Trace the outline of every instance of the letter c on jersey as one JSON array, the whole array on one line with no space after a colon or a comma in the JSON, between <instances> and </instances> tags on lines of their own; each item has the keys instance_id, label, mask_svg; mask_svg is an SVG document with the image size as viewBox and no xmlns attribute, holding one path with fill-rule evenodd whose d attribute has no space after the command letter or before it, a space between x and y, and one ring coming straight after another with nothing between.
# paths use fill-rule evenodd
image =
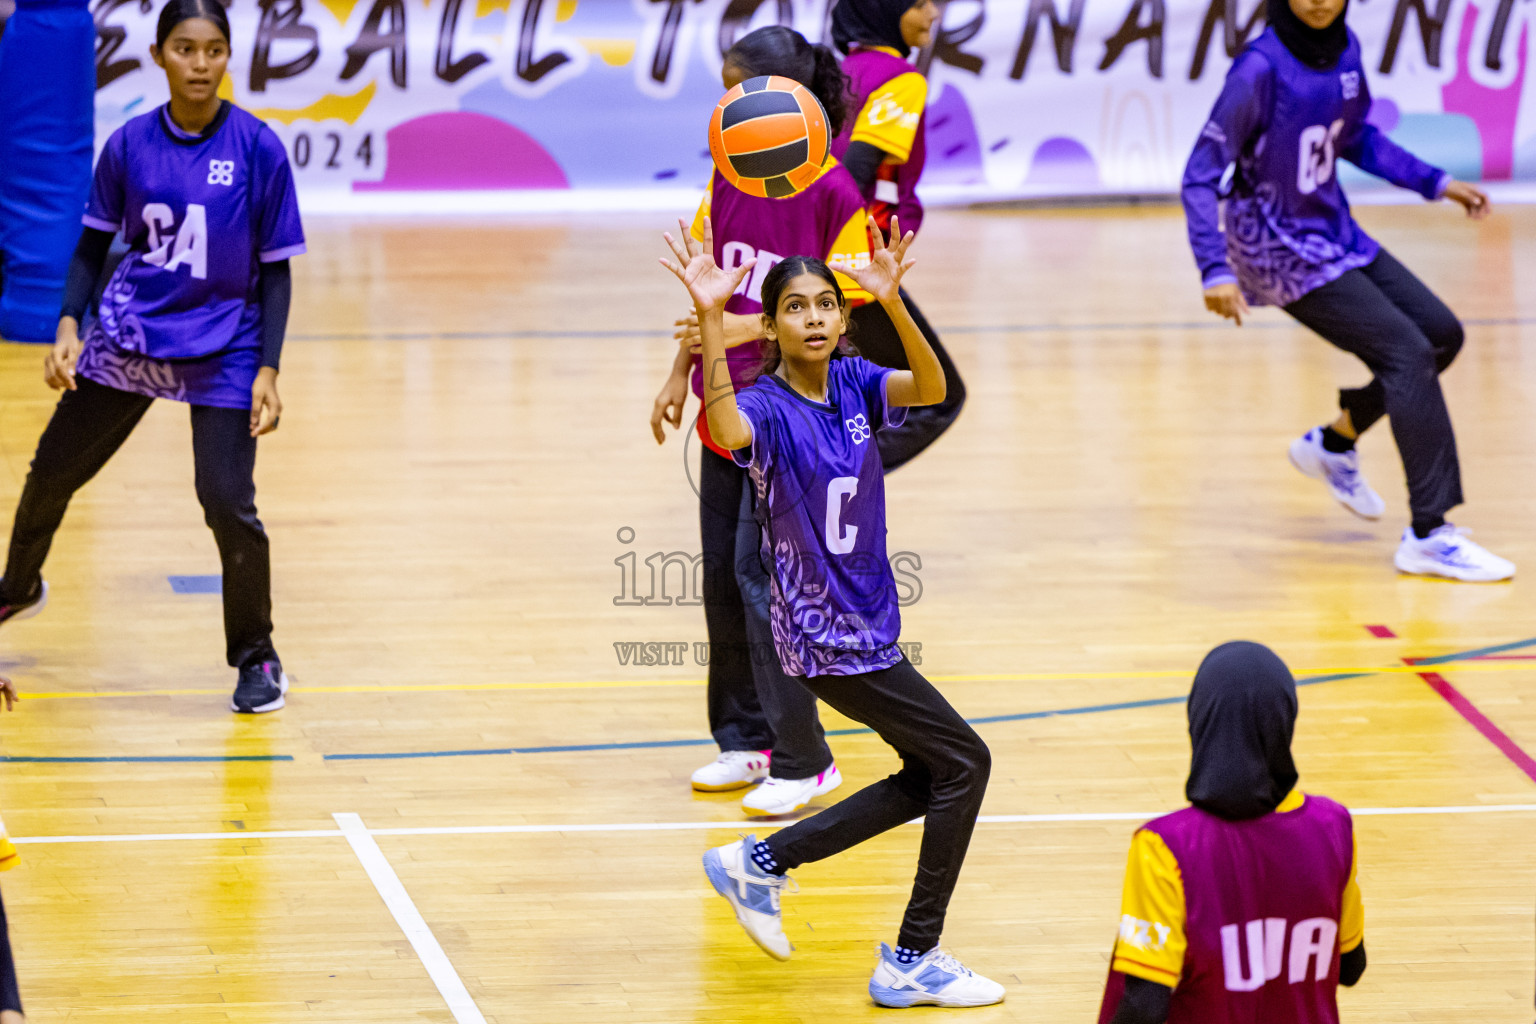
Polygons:
<instances>
[{"instance_id":1,"label":"letter c on jersey","mask_svg":"<svg viewBox=\"0 0 1536 1024\"><path fill-rule=\"evenodd\" d=\"M851 525L844 527L840 520L844 496L850 499L857 493L858 477L836 477L828 483L825 525L825 538L828 551L833 554L848 554L854 550L858 527Z\"/></svg>"}]
</instances>

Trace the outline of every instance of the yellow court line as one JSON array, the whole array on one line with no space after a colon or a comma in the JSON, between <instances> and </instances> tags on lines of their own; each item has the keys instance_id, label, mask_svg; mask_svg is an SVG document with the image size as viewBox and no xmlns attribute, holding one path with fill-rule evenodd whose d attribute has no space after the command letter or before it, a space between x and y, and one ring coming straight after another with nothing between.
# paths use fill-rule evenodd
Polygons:
<instances>
[{"instance_id":1,"label":"yellow court line","mask_svg":"<svg viewBox=\"0 0 1536 1024\"><path fill-rule=\"evenodd\" d=\"M529 690L557 690L704 686L705 680L588 680L517 683L488 683L391 685L303 686L296 688L302 694L374 694L440 692L503 692ZM1129 670L1123 671L1005 673L998 674L936 675L928 677L933 682L1053 681L1174 678L1190 679L1194 674L1186 670ZM1326 675L1416 674L1427 671L1482 672L1536 672L1536 662L1452 662L1419 666L1405 665L1332 667L1302 670L1297 673L1298 678ZM101 691L21 692L23 700L78 700L83 699L223 695L227 689L185 689Z\"/></svg>"}]
</instances>

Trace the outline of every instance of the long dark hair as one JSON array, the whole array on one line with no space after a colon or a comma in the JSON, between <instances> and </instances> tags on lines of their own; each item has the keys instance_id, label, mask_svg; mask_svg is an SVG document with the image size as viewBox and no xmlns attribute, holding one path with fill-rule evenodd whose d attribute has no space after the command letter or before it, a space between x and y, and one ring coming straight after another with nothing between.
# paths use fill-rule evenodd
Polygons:
<instances>
[{"instance_id":1,"label":"long dark hair","mask_svg":"<svg viewBox=\"0 0 1536 1024\"><path fill-rule=\"evenodd\" d=\"M839 135L847 117L849 81L840 68L836 55L828 46L811 44L799 33L787 27L774 25L757 29L738 40L725 55L725 60L736 65L750 77L773 75L789 78L809 88L826 110L830 136L834 138Z\"/></svg>"},{"instance_id":2,"label":"long dark hair","mask_svg":"<svg viewBox=\"0 0 1536 1024\"><path fill-rule=\"evenodd\" d=\"M214 23L224 36L226 43L232 43L230 25L224 5L216 0L168 0L159 15L156 34L156 46L162 47L176 27L186 20L201 18Z\"/></svg>"},{"instance_id":3,"label":"long dark hair","mask_svg":"<svg viewBox=\"0 0 1536 1024\"><path fill-rule=\"evenodd\" d=\"M848 315L848 304L834 273L823 260L805 256L794 256L785 259L773 266L764 277L761 289L763 316L770 320L776 319L777 307L783 292L791 279L802 274L813 274L828 283L833 291L842 314L844 332L832 354L833 359L857 355L857 351L847 337L853 331L853 324ZM766 337L763 341L763 360L758 368L756 377L775 373L781 362L781 352L776 340Z\"/></svg>"}]
</instances>

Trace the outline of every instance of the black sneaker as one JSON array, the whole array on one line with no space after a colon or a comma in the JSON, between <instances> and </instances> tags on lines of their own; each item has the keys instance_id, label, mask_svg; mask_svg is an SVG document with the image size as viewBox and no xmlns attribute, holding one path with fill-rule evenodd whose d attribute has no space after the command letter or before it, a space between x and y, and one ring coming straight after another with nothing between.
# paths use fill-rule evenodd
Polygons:
<instances>
[{"instance_id":1,"label":"black sneaker","mask_svg":"<svg viewBox=\"0 0 1536 1024\"><path fill-rule=\"evenodd\" d=\"M279 662L271 659L240 670L237 684L230 705L233 712L258 714L275 711L285 706L285 695L289 687L289 681Z\"/></svg>"},{"instance_id":2,"label":"black sneaker","mask_svg":"<svg viewBox=\"0 0 1536 1024\"><path fill-rule=\"evenodd\" d=\"M27 600L12 604L0 604L0 624L15 620L25 619L36 615L42 611L47 604L49 588L46 582L40 580ZM0 586L4 581L0 580Z\"/></svg>"}]
</instances>

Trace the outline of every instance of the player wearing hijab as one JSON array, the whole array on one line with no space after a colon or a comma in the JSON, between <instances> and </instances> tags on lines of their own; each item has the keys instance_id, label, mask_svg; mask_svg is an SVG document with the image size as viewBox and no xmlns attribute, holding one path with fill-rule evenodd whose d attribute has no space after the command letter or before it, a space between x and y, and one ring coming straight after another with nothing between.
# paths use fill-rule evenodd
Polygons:
<instances>
[{"instance_id":1,"label":"player wearing hijab","mask_svg":"<svg viewBox=\"0 0 1536 1024\"><path fill-rule=\"evenodd\" d=\"M1297 709L1294 678L1270 649L1252 642L1232 642L1212 650L1197 671L1187 708L1193 756L1185 793L1193 806L1149 822L1133 836L1124 885L1121 922L1099 1024L1220 1024L1339 1024L1335 988L1355 985L1366 967L1362 902L1356 880L1355 842L1349 812L1335 801L1300 792L1290 749Z\"/></svg>"},{"instance_id":2,"label":"player wearing hijab","mask_svg":"<svg viewBox=\"0 0 1536 1024\"><path fill-rule=\"evenodd\" d=\"M907 230L918 232L924 212L916 191L925 163L927 80L906 60L910 52L928 46L941 11L933 0L839 0L833 10L831 30L835 46L846 55L841 67L848 76L857 117L850 119L833 143L832 151L850 171L881 231L888 234L890 218L896 215ZM878 440L887 471L899 467L925 449L958 417L966 396L962 378L939 338L910 297L902 295L907 308L940 361L946 380L946 398L936 405L911 410L902 427L882 433ZM853 310L860 353L877 364L906 369L899 335L878 304L869 304Z\"/></svg>"},{"instance_id":3,"label":"player wearing hijab","mask_svg":"<svg viewBox=\"0 0 1536 1024\"><path fill-rule=\"evenodd\" d=\"M755 816L782 815L798 810L842 783L817 715L814 696L799 682L785 675L772 652L768 578L760 557L760 533L749 476L711 436L707 417L700 415L697 428L703 444L699 484L705 613L711 651L707 686L710 729L721 753L693 774L693 787L703 791L730 790L763 781L741 799L744 813ZM755 375L762 361L760 292L764 274L784 256L807 251L858 267L869 261L870 238L859 192L844 168L829 155L818 178L798 194L782 199L756 198L736 189L715 171L691 231L701 241L706 216L714 223L715 259L729 269L755 258L757 270L728 301L725 363L733 380L743 385ZM807 85L826 108L833 132L843 123L846 82L830 49L813 45L791 29L771 25L743 36L725 56L722 74L726 89L754 76L779 75ZM663 440L663 419L678 427L687 394L704 395L705 382L695 315L685 328L673 370L654 407L651 422L657 441ZM851 280L842 283L856 302L868 298Z\"/></svg>"},{"instance_id":4,"label":"player wearing hijab","mask_svg":"<svg viewBox=\"0 0 1536 1024\"><path fill-rule=\"evenodd\" d=\"M272 643L269 545L254 504L257 437L277 427L281 409L276 377L292 291L288 258L306 251L292 177L283 145L261 121L217 96L230 53L229 22L217 0L170 0L161 11L152 56L168 75L170 103L131 120L109 137L98 164L82 233L69 273L57 341L45 360L45 381L65 391L38 446L15 517L0 595L0 622L37 613L48 597L40 571L73 494L105 466L157 397L190 404L198 496L220 552L227 659L239 674L230 708L238 712L269 712L284 706L287 681ZM130 251L109 279L82 341L79 330L114 233L121 231Z\"/></svg>"},{"instance_id":5,"label":"player wearing hijab","mask_svg":"<svg viewBox=\"0 0 1536 1024\"><path fill-rule=\"evenodd\" d=\"M1337 157L1432 200L1449 197L1477 219L1490 208L1485 193L1411 156L1365 120L1371 103L1358 41L1345 25L1346 0L1275 0L1269 6L1270 27L1238 57L1186 167L1182 192L1190 239L1202 277L1207 308L1240 324L1250 304L1274 304L1333 344L1361 359L1374 374L1367 386L1341 390L1339 419L1309 432L1290 446L1290 459L1302 473L1324 480L1334 498L1365 519L1380 517L1384 504L1359 473L1355 438L1388 415L1407 477L1411 518L1393 560L1400 571L1478 582L1512 577L1516 566L1474 543L1445 521L1445 513L1463 501L1455 437L1438 377L1463 345L1463 326L1435 295L1355 223L1334 171ZM1219 211L1224 176L1235 163L1223 217Z\"/></svg>"},{"instance_id":6,"label":"player wearing hijab","mask_svg":"<svg viewBox=\"0 0 1536 1024\"><path fill-rule=\"evenodd\" d=\"M961 870L990 772L990 754L979 736L899 651L900 611L885 546L884 473L873 435L902 418L907 407L936 403L944 398L944 378L937 359L903 305L898 285L913 263L904 260L911 234L877 245L868 265L831 267L816 258L792 255L769 270L762 285L762 328L770 345L761 373L749 387L711 378L705 407L712 435L753 476L765 558L772 560L772 635L781 667L840 713L869 726L899 752L901 771L759 842L752 835L704 855L706 875L753 940L774 959L788 959L792 949L783 931L779 898L791 868L837 854L922 815L924 826L916 879L895 950L883 945L868 991L881 1006L978 1006L1002 1001L1003 987L971 972L938 946L947 907ZM724 358L724 307L756 264L753 260L727 271L717 266L710 222L705 221L704 242L667 240L677 262L662 261L686 285L697 306L707 366ZM842 350L848 308L834 268L882 304L900 332L912 370L885 369Z\"/></svg>"}]
</instances>

